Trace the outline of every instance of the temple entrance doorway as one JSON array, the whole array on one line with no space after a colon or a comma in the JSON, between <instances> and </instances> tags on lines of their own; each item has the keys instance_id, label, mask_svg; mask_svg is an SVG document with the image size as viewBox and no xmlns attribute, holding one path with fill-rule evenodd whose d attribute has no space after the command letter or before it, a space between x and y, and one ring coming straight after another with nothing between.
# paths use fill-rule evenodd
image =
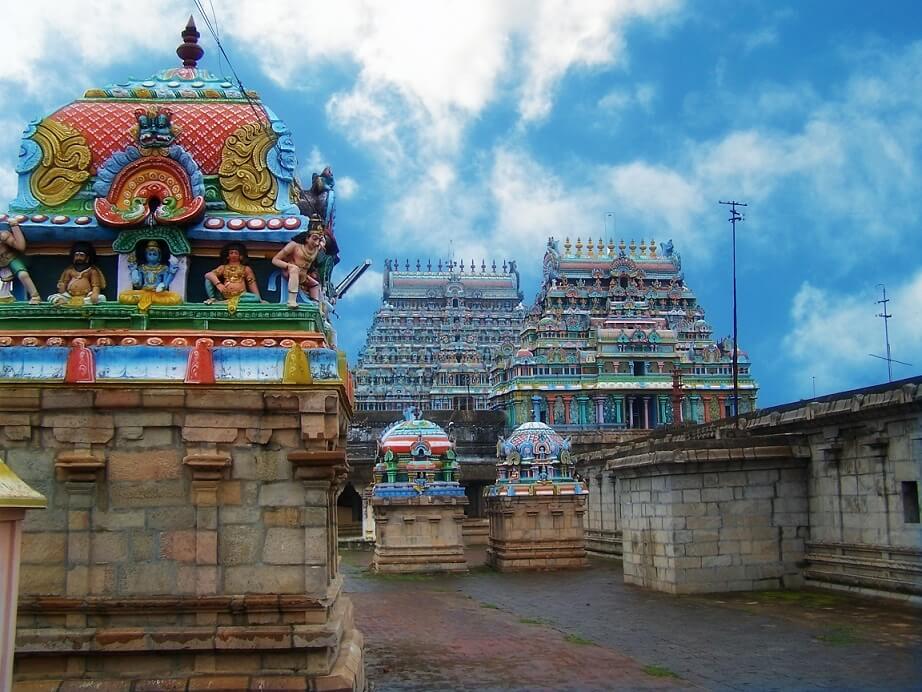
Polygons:
<instances>
[{"instance_id":1,"label":"temple entrance doorway","mask_svg":"<svg viewBox=\"0 0 922 692\"><path fill-rule=\"evenodd\" d=\"M356 538L362 536L362 499L350 481L345 487L337 500L338 533L340 538Z\"/></svg>"}]
</instances>

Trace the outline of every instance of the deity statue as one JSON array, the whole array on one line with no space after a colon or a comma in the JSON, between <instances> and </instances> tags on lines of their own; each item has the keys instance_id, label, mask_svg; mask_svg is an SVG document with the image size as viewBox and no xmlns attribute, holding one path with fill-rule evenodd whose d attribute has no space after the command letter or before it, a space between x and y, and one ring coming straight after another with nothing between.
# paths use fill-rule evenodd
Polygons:
<instances>
[{"instance_id":1,"label":"deity statue","mask_svg":"<svg viewBox=\"0 0 922 692\"><path fill-rule=\"evenodd\" d=\"M205 274L205 287L208 297L204 302L210 304L218 301L227 303L229 312L235 312L238 303L258 303L262 301L254 272L250 266L246 248L241 242L232 242L225 245L220 252L221 265Z\"/></svg>"},{"instance_id":2,"label":"deity statue","mask_svg":"<svg viewBox=\"0 0 922 692\"><path fill-rule=\"evenodd\" d=\"M128 267L131 279L132 289L123 291L118 296L119 303L138 305L142 311L146 311L151 304L162 305L177 305L182 303L181 295L167 290L179 269L179 260L175 257L170 257L166 263L163 262L163 251L159 242L155 240L149 240L144 247L144 263L137 264L136 253L132 252L128 256Z\"/></svg>"},{"instance_id":3,"label":"deity statue","mask_svg":"<svg viewBox=\"0 0 922 692\"><path fill-rule=\"evenodd\" d=\"M0 301L10 303L13 299L9 289L14 277L18 278L28 294L30 304L40 304L42 299L32 279L19 255L25 252L26 246L25 238L19 225L14 221L9 222L9 231L0 231L0 280L5 290L0 291Z\"/></svg>"},{"instance_id":4,"label":"deity statue","mask_svg":"<svg viewBox=\"0 0 922 692\"><path fill-rule=\"evenodd\" d=\"M291 240L272 260L273 264L281 269L288 282L288 307L295 307L299 295L304 299L319 301L322 294L330 304L335 303L336 297L332 283L332 270L338 259L330 250L330 238L319 216L315 215L310 220L309 230L294 236ZM302 268L298 271L299 279L290 269L292 263Z\"/></svg>"},{"instance_id":5,"label":"deity statue","mask_svg":"<svg viewBox=\"0 0 922 692\"><path fill-rule=\"evenodd\" d=\"M77 241L71 246L70 253L71 265L65 269L61 275L57 284L58 293L51 295L48 300L55 305L63 305L68 304L76 306L106 302L106 297L102 292L106 285L105 277L96 265L96 249L89 243L85 241Z\"/></svg>"}]
</instances>

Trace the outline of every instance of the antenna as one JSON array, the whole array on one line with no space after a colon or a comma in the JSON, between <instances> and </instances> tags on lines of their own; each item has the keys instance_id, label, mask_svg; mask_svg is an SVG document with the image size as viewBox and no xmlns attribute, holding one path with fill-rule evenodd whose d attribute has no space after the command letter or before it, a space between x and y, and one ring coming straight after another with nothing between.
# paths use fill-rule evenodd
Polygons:
<instances>
[{"instance_id":1,"label":"antenna","mask_svg":"<svg viewBox=\"0 0 922 692\"><path fill-rule=\"evenodd\" d=\"M614 212L609 211L605 213L603 225L604 225L604 233L605 237L611 237L614 232L614 227L615 217ZM611 222L611 230L609 230L609 219Z\"/></svg>"},{"instance_id":2,"label":"antenna","mask_svg":"<svg viewBox=\"0 0 922 692\"><path fill-rule=\"evenodd\" d=\"M880 283L876 285L882 289L882 299L875 302L883 305L882 312L875 315L884 319L886 357L873 354L868 354L869 356L881 359L887 361L888 373L888 382L892 382L892 363L896 362L903 365L910 366L913 364L897 360L891 357L891 348L889 339L888 320L893 316L887 312L887 304L891 301L887 297L886 292L886 288L884 284Z\"/></svg>"},{"instance_id":3,"label":"antenna","mask_svg":"<svg viewBox=\"0 0 922 692\"><path fill-rule=\"evenodd\" d=\"M730 215L728 219L732 227L732 273L733 289L732 293L733 307L733 356L732 354L734 417L735 425L739 428L739 400L738 377L738 332L737 309L736 266L736 223L744 221L744 216L738 211L736 207L746 207L748 204L735 201L719 201L721 205L730 206Z\"/></svg>"}]
</instances>

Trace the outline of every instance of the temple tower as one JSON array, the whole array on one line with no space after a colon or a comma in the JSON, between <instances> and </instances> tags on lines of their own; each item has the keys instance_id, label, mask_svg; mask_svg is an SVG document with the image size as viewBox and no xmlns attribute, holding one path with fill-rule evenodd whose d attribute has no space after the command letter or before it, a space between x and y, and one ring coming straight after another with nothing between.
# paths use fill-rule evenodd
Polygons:
<instances>
[{"instance_id":1,"label":"temple tower","mask_svg":"<svg viewBox=\"0 0 922 692\"><path fill-rule=\"evenodd\" d=\"M347 474L345 435L353 409L351 379L329 318L330 275L337 258L332 170L326 169L302 187L290 131L253 93L197 67L202 52L191 18L178 51L184 66L97 89L27 126L18 163L19 193L0 220L0 447L11 469L48 498L48 509L24 522L14 681L30 689L62 689L85 685L114 689L364 689L362 637L353 624L351 601L343 596L337 551L336 497Z\"/></svg>"}]
</instances>

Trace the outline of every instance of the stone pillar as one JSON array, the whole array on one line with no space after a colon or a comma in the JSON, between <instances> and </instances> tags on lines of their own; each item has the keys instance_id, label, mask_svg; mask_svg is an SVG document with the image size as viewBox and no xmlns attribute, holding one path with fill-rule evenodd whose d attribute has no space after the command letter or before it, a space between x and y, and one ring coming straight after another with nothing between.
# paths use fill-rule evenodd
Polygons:
<instances>
[{"instance_id":1,"label":"stone pillar","mask_svg":"<svg viewBox=\"0 0 922 692\"><path fill-rule=\"evenodd\" d=\"M649 429L651 427L650 424L649 410L650 406L650 397L646 396L642 397L643 405L643 425L645 429Z\"/></svg>"},{"instance_id":2,"label":"stone pillar","mask_svg":"<svg viewBox=\"0 0 922 692\"><path fill-rule=\"evenodd\" d=\"M718 403L718 418L723 418L727 417L726 410L726 403L727 395L717 395Z\"/></svg>"},{"instance_id":3,"label":"stone pillar","mask_svg":"<svg viewBox=\"0 0 922 692\"><path fill-rule=\"evenodd\" d=\"M597 396L593 398L596 408L596 420L597 424L601 425L605 423L604 416L604 396Z\"/></svg>"},{"instance_id":4,"label":"stone pillar","mask_svg":"<svg viewBox=\"0 0 922 692\"><path fill-rule=\"evenodd\" d=\"M589 399L585 396L582 395L577 397L579 425L584 426L588 424L588 416L587 407Z\"/></svg>"},{"instance_id":5,"label":"stone pillar","mask_svg":"<svg viewBox=\"0 0 922 692\"><path fill-rule=\"evenodd\" d=\"M564 424L568 425L571 424L571 413L570 409L573 396L569 395L563 395L564 415Z\"/></svg>"},{"instance_id":6,"label":"stone pillar","mask_svg":"<svg viewBox=\"0 0 922 692\"><path fill-rule=\"evenodd\" d=\"M231 456L224 452L199 450L191 452L183 459L183 463L191 472L192 503L195 509L194 542L195 564L195 594L202 596L215 593L218 582L217 528L218 524L218 485L225 478L231 464ZM196 613L198 624L216 624L216 613Z\"/></svg>"},{"instance_id":7,"label":"stone pillar","mask_svg":"<svg viewBox=\"0 0 922 692\"><path fill-rule=\"evenodd\" d=\"M0 690L11 690L19 587L19 567L21 546L22 526L26 510L44 508L47 504L45 498L27 485L0 460Z\"/></svg>"},{"instance_id":8,"label":"stone pillar","mask_svg":"<svg viewBox=\"0 0 922 692\"><path fill-rule=\"evenodd\" d=\"M547 403L548 417L548 425L552 427L555 423L555 411L556 395L548 394L546 398Z\"/></svg>"},{"instance_id":9,"label":"stone pillar","mask_svg":"<svg viewBox=\"0 0 922 692\"><path fill-rule=\"evenodd\" d=\"M707 423L711 422L711 418L710 403L712 399L710 395L702 397L704 411L703 412L704 418L704 422Z\"/></svg>"},{"instance_id":10,"label":"stone pillar","mask_svg":"<svg viewBox=\"0 0 922 692\"><path fill-rule=\"evenodd\" d=\"M624 408L624 395L615 395L614 399L615 409L615 422L620 425L623 425L625 421Z\"/></svg>"},{"instance_id":11,"label":"stone pillar","mask_svg":"<svg viewBox=\"0 0 922 692\"><path fill-rule=\"evenodd\" d=\"M531 399L532 405L532 409L533 421L540 421L540 413L541 397L537 395L533 395Z\"/></svg>"},{"instance_id":12,"label":"stone pillar","mask_svg":"<svg viewBox=\"0 0 922 692\"><path fill-rule=\"evenodd\" d=\"M628 395L626 398L628 428L634 429L633 403L634 397Z\"/></svg>"}]
</instances>

